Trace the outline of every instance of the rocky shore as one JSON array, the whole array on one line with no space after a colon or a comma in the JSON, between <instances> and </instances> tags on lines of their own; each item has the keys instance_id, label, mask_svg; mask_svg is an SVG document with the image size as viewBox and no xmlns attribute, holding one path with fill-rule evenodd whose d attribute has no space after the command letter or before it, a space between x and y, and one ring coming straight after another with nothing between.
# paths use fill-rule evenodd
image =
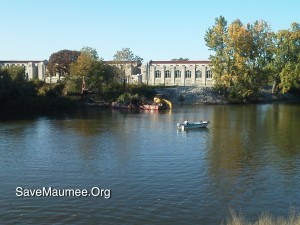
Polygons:
<instances>
[{"instance_id":1,"label":"rocky shore","mask_svg":"<svg viewBox=\"0 0 300 225\"><path fill-rule=\"evenodd\" d=\"M163 88L157 88L156 91L162 94L169 100L174 104L228 104L228 101L218 92L213 89L213 87L165 87ZM298 98L290 93L273 95L272 92L272 87L269 86L262 89L257 100L258 103L267 103L285 101L295 101L300 98Z\"/></svg>"}]
</instances>

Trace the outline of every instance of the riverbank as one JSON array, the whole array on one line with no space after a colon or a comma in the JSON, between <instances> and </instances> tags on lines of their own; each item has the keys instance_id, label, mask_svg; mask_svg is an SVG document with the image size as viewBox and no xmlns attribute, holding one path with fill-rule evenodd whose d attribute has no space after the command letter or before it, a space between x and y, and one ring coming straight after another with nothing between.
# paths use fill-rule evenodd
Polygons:
<instances>
[{"instance_id":1,"label":"riverbank","mask_svg":"<svg viewBox=\"0 0 300 225\"><path fill-rule=\"evenodd\" d=\"M103 107L107 108L111 106L111 103L107 101L99 100L100 95L95 97L94 95L88 102L83 102L80 96L64 96L56 94L57 95L37 96L20 96L6 101L2 101L0 105L3 110L0 113L0 114L21 113L41 113L41 114L57 112L69 112L78 109L94 107ZM156 87L158 88L151 87L151 89L145 89L148 94L146 99L152 101L154 97L149 97L156 93L160 93L164 95L166 99L170 100L175 105L187 105L210 104L229 104L225 97L211 87ZM283 94L273 95L271 87L267 87L260 91L257 101L249 103L262 103L285 102L300 102L299 95L289 93Z\"/></svg>"},{"instance_id":2,"label":"riverbank","mask_svg":"<svg viewBox=\"0 0 300 225\"><path fill-rule=\"evenodd\" d=\"M157 88L156 91L162 94L169 100L174 104L192 105L203 104L230 104L223 95L216 91L215 91L213 87L164 87L162 88ZM295 101L299 101L299 96L290 93L282 94L278 94L276 95L272 94L272 87L266 87L261 90L257 99L258 100L252 103L267 103L278 102Z\"/></svg>"}]
</instances>

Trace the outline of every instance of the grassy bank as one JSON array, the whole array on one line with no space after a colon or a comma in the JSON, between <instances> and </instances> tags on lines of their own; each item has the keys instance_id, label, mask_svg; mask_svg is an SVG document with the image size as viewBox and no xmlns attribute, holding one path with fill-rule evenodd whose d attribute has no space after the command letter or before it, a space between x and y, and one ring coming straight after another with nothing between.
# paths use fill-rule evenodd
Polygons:
<instances>
[{"instance_id":1,"label":"grassy bank","mask_svg":"<svg viewBox=\"0 0 300 225\"><path fill-rule=\"evenodd\" d=\"M227 220L225 224L228 225L300 225L300 213L295 211L292 208L287 218L279 217L275 217L269 214L265 213L264 213L255 221L249 222L251 221L246 220L244 215L240 213L239 214L235 213L237 212L231 211L230 216Z\"/></svg>"}]
</instances>

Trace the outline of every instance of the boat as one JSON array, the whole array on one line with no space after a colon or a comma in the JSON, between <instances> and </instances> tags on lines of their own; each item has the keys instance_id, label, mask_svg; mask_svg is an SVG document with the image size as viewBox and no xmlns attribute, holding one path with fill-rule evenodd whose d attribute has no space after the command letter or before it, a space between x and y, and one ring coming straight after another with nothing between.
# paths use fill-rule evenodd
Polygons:
<instances>
[{"instance_id":1,"label":"boat","mask_svg":"<svg viewBox=\"0 0 300 225\"><path fill-rule=\"evenodd\" d=\"M191 122L186 121L182 123L177 123L177 129L185 131L184 130L192 129L205 128L206 128L210 122L211 121L207 121Z\"/></svg>"}]
</instances>

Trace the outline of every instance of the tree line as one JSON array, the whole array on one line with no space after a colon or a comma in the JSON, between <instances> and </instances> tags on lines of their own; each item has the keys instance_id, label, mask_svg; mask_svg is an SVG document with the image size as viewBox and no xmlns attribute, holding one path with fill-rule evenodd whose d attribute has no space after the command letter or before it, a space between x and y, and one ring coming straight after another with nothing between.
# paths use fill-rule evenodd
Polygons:
<instances>
[{"instance_id":1,"label":"tree line","mask_svg":"<svg viewBox=\"0 0 300 225\"><path fill-rule=\"evenodd\" d=\"M57 72L61 76L65 76L65 92L75 92L81 91L82 81L84 77L88 90L96 90L98 91L107 87L111 85L116 85L120 81L125 79L123 71L117 67L111 66L105 63L101 57L99 57L97 52L94 48L88 47L83 47L80 51L62 50L52 54L49 59L49 62L47 66L48 72L48 76L54 76ZM140 61L144 60L141 57L137 56L128 48L124 48L121 50L116 52L114 56L114 61Z\"/></svg>"},{"instance_id":2,"label":"tree line","mask_svg":"<svg viewBox=\"0 0 300 225\"><path fill-rule=\"evenodd\" d=\"M206 31L205 38L206 44L213 53L210 57L215 83L215 88L223 93L232 102L243 102L255 99L259 91L263 86L272 84L274 93L279 90L283 93L300 88L300 25L297 23L292 23L290 28L273 32L265 21L261 20L253 23L244 24L238 19L228 25L226 20L222 15L215 19L215 24Z\"/></svg>"},{"instance_id":3,"label":"tree line","mask_svg":"<svg viewBox=\"0 0 300 225\"><path fill-rule=\"evenodd\" d=\"M47 76L52 76L58 74L66 78L58 83L51 84L38 80L27 80L24 67L13 65L6 67L0 67L0 105L6 109L20 111L30 109L41 109L46 111L56 109L71 108L75 106L76 100L80 100L81 96L77 98L73 95L69 97L68 93L75 93L80 94L82 90L83 79L86 85L85 88L93 92L97 93L96 100L107 103L115 101L119 98L123 99L124 95L137 97L143 99L155 96L154 90L144 85L125 85L125 74L120 68L106 64L98 54L96 50L90 47L83 47L80 51L68 50L61 50L52 54L49 59L47 66ZM114 61L143 61L141 57L137 56L128 48L123 48L114 55ZM128 101L132 101L130 97Z\"/></svg>"},{"instance_id":4,"label":"tree line","mask_svg":"<svg viewBox=\"0 0 300 225\"><path fill-rule=\"evenodd\" d=\"M248 102L256 99L260 90L266 85L273 85L273 93L283 93L300 89L300 24L292 23L289 29L284 29L274 33L268 24L263 19L252 23L244 24L238 19L229 24L223 16L219 16L215 21L214 25L207 30L204 38L207 46L213 53L210 57L215 84L215 88L231 102ZM27 81L24 67L13 66L0 68L0 101L8 103L26 97L46 97L47 99L66 95L67 93L78 92L82 90L83 77L85 81L87 89L98 92L101 100L108 102L115 101L119 97L126 100L128 96L136 96L136 92L142 93L144 88L144 95L152 96L154 92L143 84L139 89L125 85L125 74L121 69L107 64L98 55L97 51L90 47L83 47L80 51L68 50L61 50L52 54L49 58L47 68L47 75L52 76L57 73L65 78L62 82L55 84L49 84L39 81ZM124 48L114 54L113 61L136 61L143 62L142 58L136 55L128 48ZM174 61L185 61L190 59L181 57L172 59ZM124 98L121 97L127 92L129 92Z\"/></svg>"}]
</instances>

